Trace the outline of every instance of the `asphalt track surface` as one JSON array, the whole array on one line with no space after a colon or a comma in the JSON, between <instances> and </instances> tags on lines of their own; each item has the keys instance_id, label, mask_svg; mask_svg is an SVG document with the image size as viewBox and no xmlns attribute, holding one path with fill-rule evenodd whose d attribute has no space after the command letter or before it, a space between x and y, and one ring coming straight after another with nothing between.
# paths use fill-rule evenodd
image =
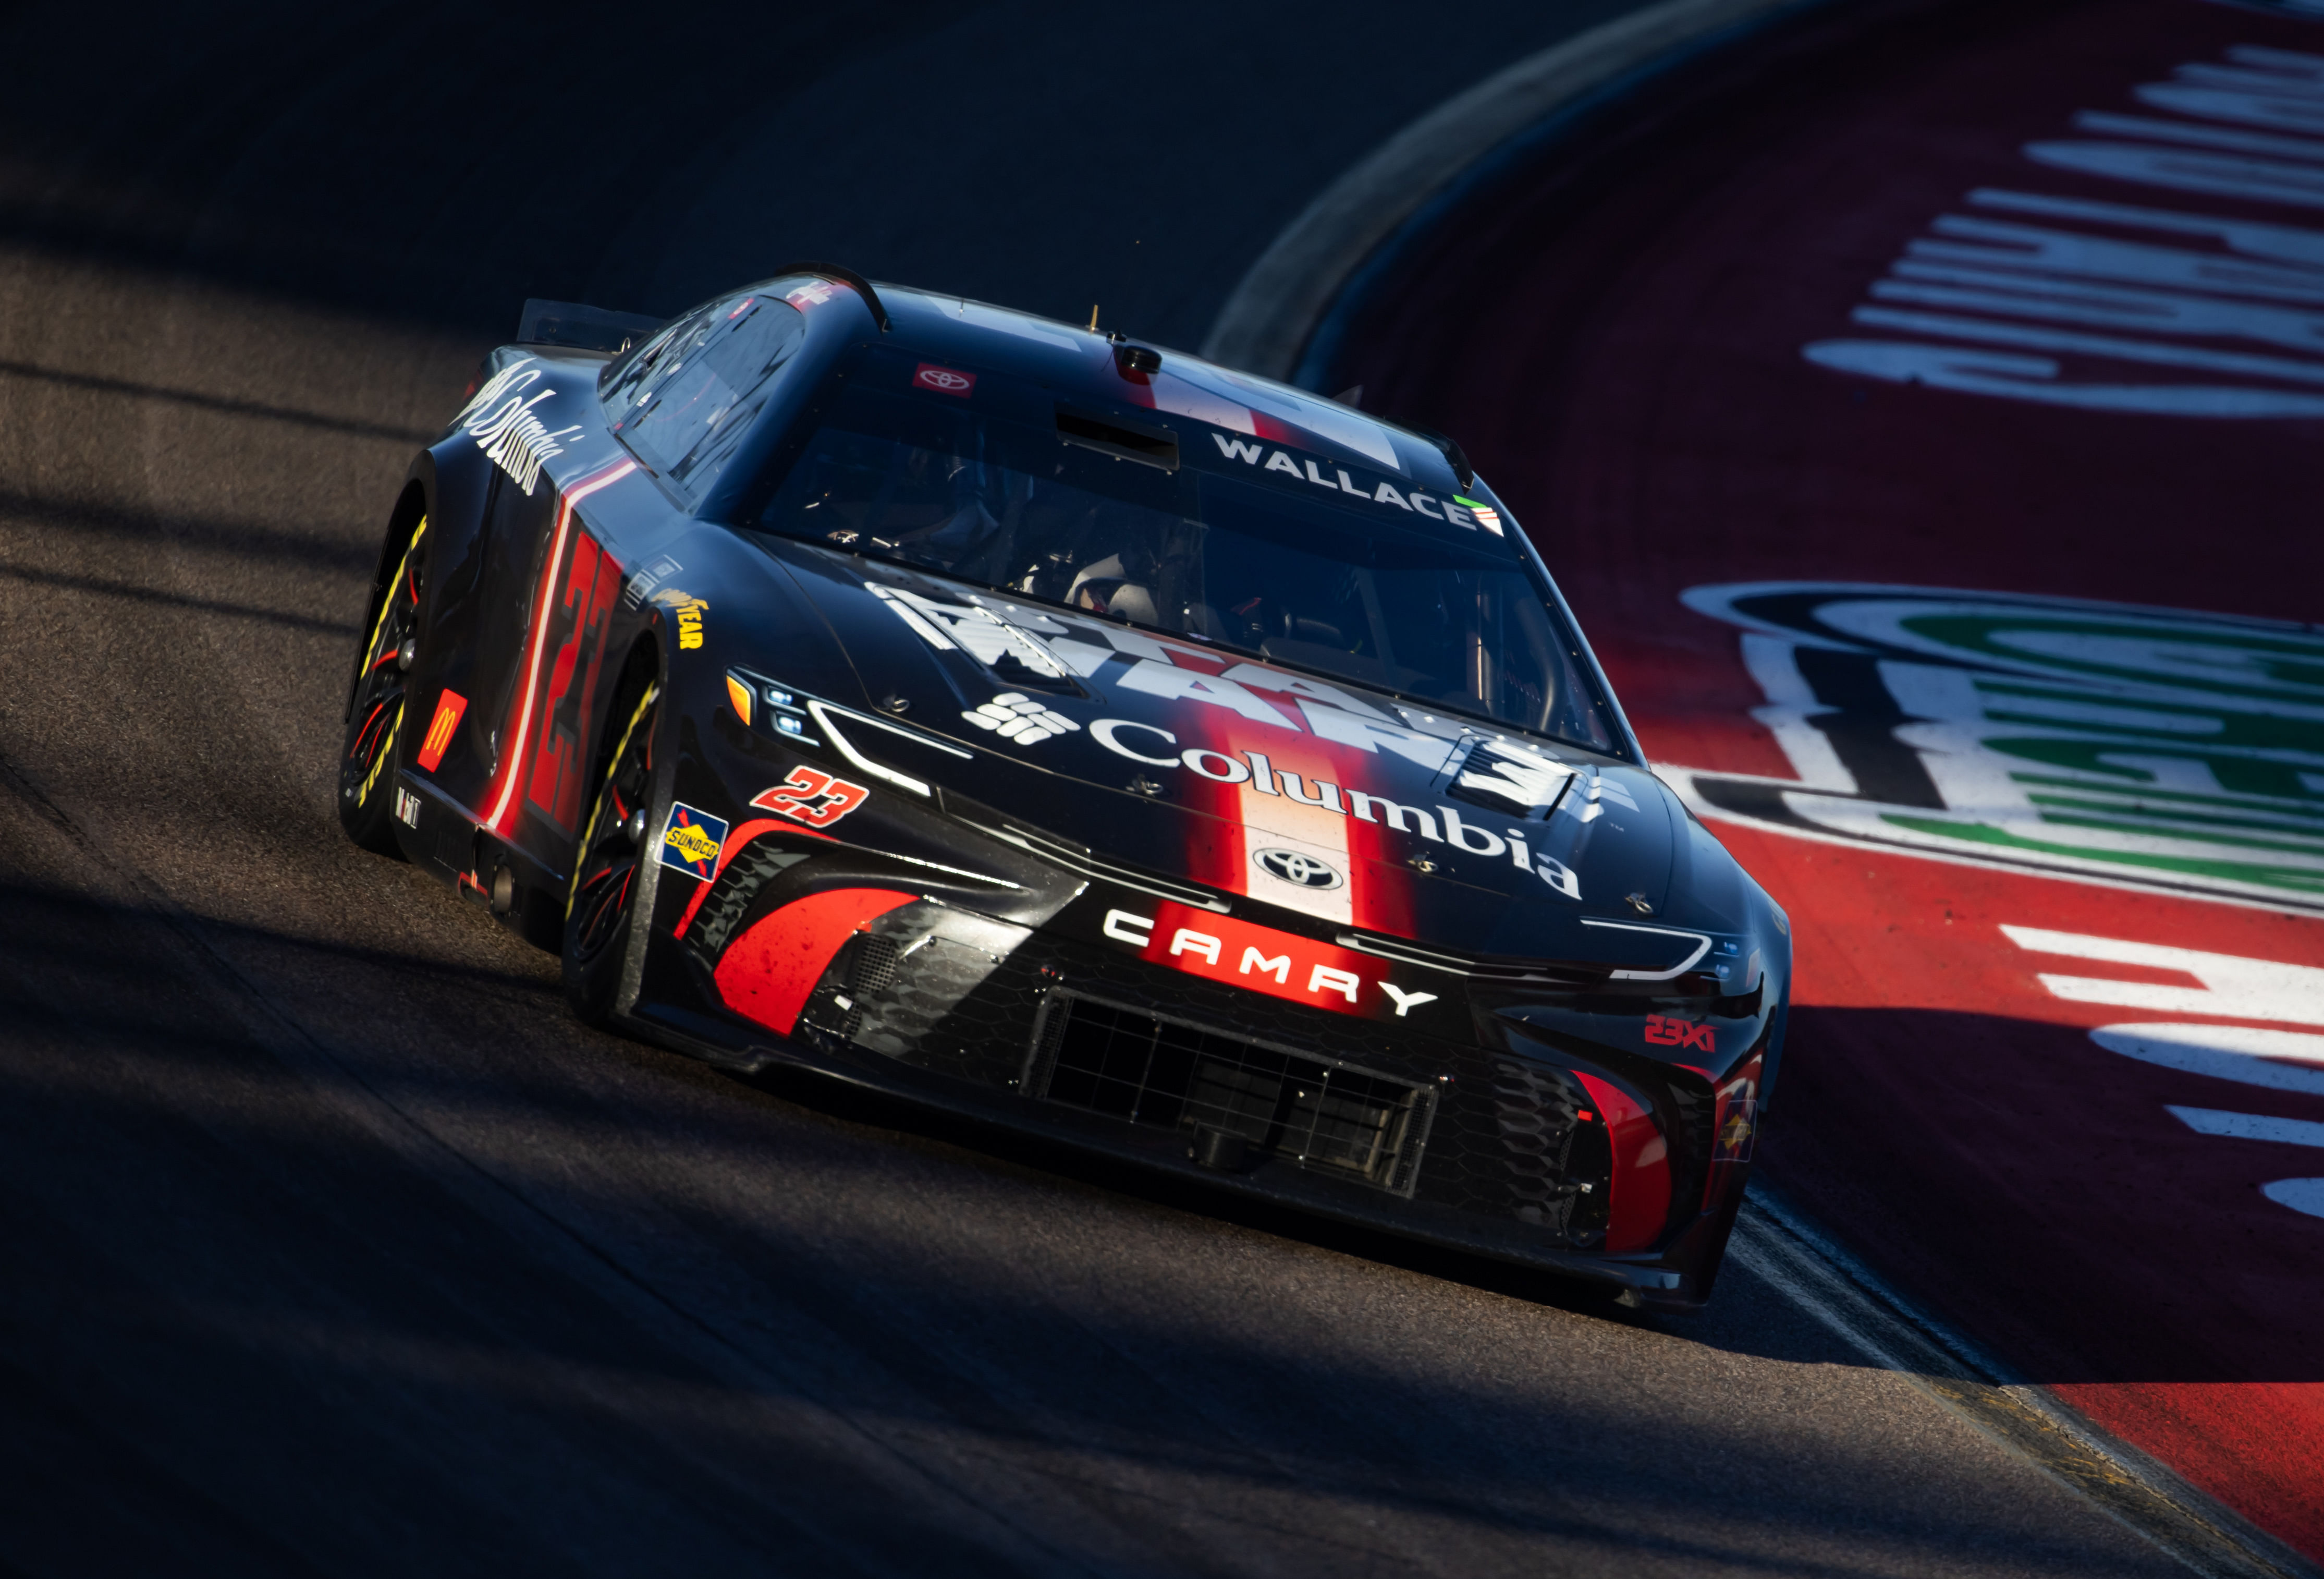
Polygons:
<instances>
[{"instance_id":1,"label":"asphalt track surface","mask_svg":"<svg viewBox=\"0 0 2324 1579\"><path fill-rule=\"evenodd\" d=\"M1116 322L1188 345L1286 217L1359 154L1478 73L1607 14L1589 7L1437 6L1429 23L1459 49L1420 48L1400 7L1202 8L1119 20L1065 6L933 6L682 16L670 9L18 10L0 28L13 83L0 115L0 1565L18 1574L496 1572L2150 1574L2178 1571L2159 1551L1832 1336L1782 1289L1733 1269L1702 1317L1642 1320L1514 1273L1238 1208L805 1085L750 1085L573 1023L544 957L412 872L346 845L330 805L342 675L384 514L406 464L527 295L663 312L803 254L1016 305Z\"/></svg>"},{"instance_id":2,"label":"asphalt track surface","mask_svg":"<svg viewBox=\"0 0 2324 1579\"><path fill-rule=\"evenodd\" d=\"M2317 475L2324 449L2324 17L2182 0L2079 0L2079 4L1834 6L1644 87L1600 127L1481 182L1349 296L1310 347L1310 379L1460 436L1558 572L1655 760L1798 920L1799 982L1784 1077L1759 1165L1877 1265L2061 1396L2312 1557L2324 1556L2324 755ZM1837 615L1812 629L1738 613L1768 588ZM1849 636L1904 635L1895 588L1917 600L1925 642L1853 659ZM2252 115L2290 111L2307 135L2254 139ZM2001 629L1980 654L1942 630Z\"/></svg>"}]
</instances>

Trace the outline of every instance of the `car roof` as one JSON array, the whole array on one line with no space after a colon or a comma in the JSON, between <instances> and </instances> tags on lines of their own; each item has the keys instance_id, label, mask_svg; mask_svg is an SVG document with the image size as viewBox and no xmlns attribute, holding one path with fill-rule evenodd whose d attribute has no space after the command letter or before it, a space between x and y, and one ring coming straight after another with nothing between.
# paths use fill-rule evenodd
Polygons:
<instances>
[{"instance_id":1,"label":"car roof","mask_svg":"<svg viewBox=\"0 0 2324 1579\"><path fill-rule=\"evenodd\" d=\"M1038 381L1096 402L1143 407L1163 414L1191 418L1255 438L1333 452L1454 492L1464 486L1435 439L1303 390L1217 365L1190 354L965 298L880 282L874 286L891 319L890 334L898 343L923 354ZM1150 373L1130 367L1123 353L1133 349L1154 353L1159 363Z\"/></svg>"}]
</instances>

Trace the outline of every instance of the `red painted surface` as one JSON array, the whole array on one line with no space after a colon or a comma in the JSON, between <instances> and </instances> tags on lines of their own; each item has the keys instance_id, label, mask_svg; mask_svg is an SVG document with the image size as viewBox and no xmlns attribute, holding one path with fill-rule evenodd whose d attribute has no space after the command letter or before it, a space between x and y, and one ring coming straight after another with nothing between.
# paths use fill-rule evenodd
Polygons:
<instances>
[{"instance_id":1,"label":"red painted surface","mask_svg":"<svg viewBox=\"0 0 2324 1579\"><path fill-rule=\"evenodd\" d=\"M1208 979L1343 1013L1393 1017L1396 1002L1379 984L1394 974L1382 960L1304 937L1167 901L1157 902L1152 934L1140 956L1152 963Z\"/></svg>"},{"instance_id":2,"label":"red painted surface","mask_svg":"<svg viewBox=\"0 0 2324 1579\"><path fill-rule=\"evenodd\" d=\"M1668 1220L1672 1187L1665 1140L1645 1105L1605 1080L1577 1071L1576 1075L1596 1104L1598 1114L1608 1125L1611 1153L1608 1227L1603 1249L1613 1253L1644 1249L1660 1236Z\"/></svg>"},{"instance_id":3,"label":"red painted surface","mask_svg":"<svg viewBox=\"0 0 2324 1579\"><path fill-rule=\"evenodd\" d=\"M560 568L565 566L578 503L635 472L636 462L625 459L596 471L565 489L558 498L554 525L532 603L533 613L526 643L518 661L521 680L512 697L507 750L487 789L478 817L480 824L505 836L511 831L507 820L518 785L531 771L538 777L541 760L533 746L535 723L545 718L553 724L555 708L540 702L543 653L555 619L586 619L588 611L575 603L576 585L568 578L566 596L551 600ZM618 583L619 568L603 562L602 553L589 567L591 585L604 571L610 586ZM597 614L593 647L603 638L604 614ZM545 792L550 786L544 779L539 785Z\"/></svg>"},{"instance_id":4,"label":"red painted surface","mask_svg":"<svg viewBox=\"0 0 2324 1579\"><path fill-rule=\"evenodd\" d=\"M716 878L750 841L770 831L779 831L836 843L833 836L798 827L786 820L761 818L742 822L728 832L708 881L697 880L696 890L672 931L674 938L683 939Z\"/></svg>"},{"instance_id":5,"label":"red painted surface","mask_svg":"<svg viewBox=\"0 0 2324 1579\"><path fill-rule=\"evenodd\" d=\"M576 533L569 568L549 638L561 639L551 661L543 697L528 790L529 803L561 829L574 826L579 810L584 767L580 742L594 714L595 690L603 664L607 625L622 578L622 568L586 531Z\"/></svg>"},{"instance_id":6,"label":"red painted surface","mask_svg":"<svg viewBox=\"0 0 2324 1579\"><path fill-rule=\"evenodd\" d=\"M781 1034L789 1035L817 980L848 937L867 922L915 900L912 894L874 889L842 889L816 893L791 903L761 919L727 946L715 971L716 984L726 1005L739 1013Z\"/></svg>"},{"instance_id":7,"label":"red painted surface","mask_svg":"<svg viewBox=\"0 0 2324 1579\"><path fill-rule=\"evenodd\" d=\"M869 789L805 766L793 768L781 784L759 793L751 802L753 807L772 811L816 829L828 827L862 806L871 797Z\"/></svg>"},{"instance_id":8,"label":"red painted surface","mask_svg":"<svg viewBox=\"0 0 2324 1579\"><path fill-rule=\"evenodd\" d=\"M977 375L922 362L916 368L913 383L916 386L965 399L971 397Z\"/></svg>"},{"instance_id":9,"label":"red painted surface","mask_svg":"<svg viewBox=\"0 0 2324 1579\"><path fill-rule=\"evenodd\" d=\"M447 689L440 692L436 710L416 758L418 766L429 772L437 771L468 704L465 697Z\"/></svg>"},{"instance_id":10,"label":"red painted surface","mask_svg":"<svg viewBox=\"0 0 2324 1579\"><path fill-rule=\"evenodd\" d=\"M1326 388L1362 383L1369 405L1457 434L1558 574L1655 762L1791 779L1796 763L1754 713L1770 704L1731 626L1681 605L1688 587L1772 579L1979 588L2312 622L2324 577L2317 491L2324 420L2229 420L2062 406L1837 373L1803 350L1835 339L1968 343L1866 324L1858 309L1939 310L1893 294L1941 217L2030 222L1969 202L1979 189L2190 213L2311 236L2324 267L2324 208L2134 182L2034 160L2029 143L2136 141L2076 124L2077 114L2163 118L2148 86L2250 45L2324 57L2324 26L2197 0L2090 0L2074 4L1854 6L1665 84L1581 154L1570 148L1443 226L1357 318ZM2293 897L2273 906L2108 887L1722 823L1715 830L1794 919L1798 971L1790 1043L1757 1160L1876 1263L2094 1417L2309 1555L2324 1558L2324 1222L2261 1193L2266 1185L2324 1174L2324 1148L2198 1132L2173 1106L2324 1124L2324 1095L2165 1068L2108 1050L2089 1032L2118 1022L2319 1028L2324 1004L2221 994L2210 1010L2075 1001L2043 975L2192 988L2187 971L2043 953L2013 941L2005 926L2324 967L2324 919ZM2051 383L2091 385L2218 384L2324 393L2324 383L2061 352ZM2144 343L2218 356L2324 359L2324 346L2270 342L2242 334L2141 331ZM2096 226L2116 242L2224 251L2218 238ZM2176 124L2230 134L2291 130L2181 115Z\"/></svg>"}]
</instances>

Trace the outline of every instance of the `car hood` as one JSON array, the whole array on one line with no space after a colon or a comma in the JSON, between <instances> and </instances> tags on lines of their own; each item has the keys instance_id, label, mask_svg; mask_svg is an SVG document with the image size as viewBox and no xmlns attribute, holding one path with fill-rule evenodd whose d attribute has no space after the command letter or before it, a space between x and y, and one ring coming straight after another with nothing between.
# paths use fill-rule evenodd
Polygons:
<instances>
[{"instance_id":1,"label":"car hood","mask_svg":"<svg viewBox=\"0 0 2324 1579\"><path fill-rule=\"evenodd\" d=\"M1684 858L1685 814L1662 783L1637 767L1441 712L1351 683L810 545L762 541L829 623L865 688L859 701L884 727L838 723L852 753L931 785L953 816L1008 835L1035 834L1130 871L1188 882L1356 930L1471 955L1654 964L1678 945L1665 931L1674 862Z\"/></svg>"}]
</instances>

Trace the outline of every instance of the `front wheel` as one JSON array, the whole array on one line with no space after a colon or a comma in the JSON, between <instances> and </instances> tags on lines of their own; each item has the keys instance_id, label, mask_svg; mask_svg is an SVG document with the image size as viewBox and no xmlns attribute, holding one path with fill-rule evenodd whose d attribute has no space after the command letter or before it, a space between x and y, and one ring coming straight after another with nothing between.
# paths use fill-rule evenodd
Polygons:
<instances>
[{"instance_id":1,"label":"front wheel","mask_svg":"<svg viewBox=\"0 0 2324 1579\"><path fill-rule=\"evenodd\" d=\"M563 947L563 978L567 996L577 1014L587 1023L601 1023L610 1015L620 983L651 827L654 730L659 687L649 681L636 698L617 698L613 716L622 725L580 840L567 903Z\"/></svg>"},{"instance_id":2,"label":"front wheel","mask_svg":"<svg viewBox=\"0 0 2324 1579\"><path fill-rule=\"evenodd\" d=\"M357 845L379 854L398 854L392 817L397 749L406 720L407 677L415 657L421 573L420 546L428 525L424 516L413 526L377 602L368 610L370 632L352 688L338 773L338 813L344 829Z\"/></svg>"}]
</instances>

